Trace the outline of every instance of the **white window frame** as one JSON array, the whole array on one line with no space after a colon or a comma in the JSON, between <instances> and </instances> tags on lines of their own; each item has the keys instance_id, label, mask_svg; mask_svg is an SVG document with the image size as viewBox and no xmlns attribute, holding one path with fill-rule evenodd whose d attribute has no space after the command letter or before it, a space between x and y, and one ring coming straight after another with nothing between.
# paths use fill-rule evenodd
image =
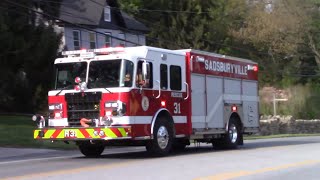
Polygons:
<instances>
[{"instance_id":1,"label":"white window frame","mask_svg":"<svg viewBox=\"0 0 320 180\"><path fill-rule=\"evenodd\" d=\"M126 43L125 39L126 41L125 37L125 33L119 33L118 36L118 38L125 40L123 41L119 40L119 45L122 46L122 45L125 46L126 44ZM122 35L123 35L123 36L122 37Z\"/></svg>"},{"instance_id":2,"label":"white window frame","mask_svg":"<svg viewBox=\"0 0 320 180\"><path fill-rule=\"evenodd\" d=\"M80 50L81 48L81 34L80 30L73 30L72 32L73 40L73 44L74 50ZM75 45L76 40L78 42L79 46L77 49ZM75 38L76 36L75 37L74 32L77 32L78 34L78 38L77 36L78 39Z\"/></svg>"},{"instance_id":3,"label":"white window frame","mask_svg":"<svg viewBox=\"0 0 320 180\"><path fill-rule=\"evenodd\" d=\"M105 32L106 35L105 36L104 46L106 46L107 47L111 47L112 46L111 33L109 32ZM107 37L109 39L109 43L108 41L109 45L107 46ZM111 36L106 36L109 35Z\"/></svg>"},{"instance_id":4,"label":"white window frame","mask_svg":"<svg viewBox=\"0 0 320 180\"><path fill-rule=\"evenodd\" d=\"M104 9L104 20L108 22L111 22L111 10L110 6L105 6Z\"/></svg>"},{"instance_id":5,"label":"white window frame","mask_svg":"<svg viewBox=\"0 0 320 180\"><path fill-rule=\"evenodd\" d=\"M95 49L97 46L97 42L96 33L94 32L89 32L89 45L90 49ZM94 41L92 41L91 36L92 34L94 38ZM91 43L94 43L94 47L91 46Z\"/></svg>"}]
</instances>

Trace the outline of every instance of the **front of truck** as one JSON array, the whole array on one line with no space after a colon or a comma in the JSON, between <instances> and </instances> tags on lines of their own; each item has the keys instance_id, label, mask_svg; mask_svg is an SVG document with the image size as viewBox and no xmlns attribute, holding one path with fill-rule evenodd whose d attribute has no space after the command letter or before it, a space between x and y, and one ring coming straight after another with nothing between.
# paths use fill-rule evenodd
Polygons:
<instances>
[{"instance_id":1,"label":"front of truck","mask_svg":"<svg viewBox=\"0 0 320 180\"><path fill-rule=\"evenodd\" d=\"M107 140L131 139L131 127L123 123L115 123L114 120L120 117L126 116L129 103L128 93L132 87L133 81L134 62L126 55L123 49L119 48L104 48L102 49L90 50L68 51L64 53L65 57L56 59L55 64L55 77L54 88L48 94L48 117L38 116L34 116L33 120L37 122L38 127L34 132L34 139L41 140L52 140L73 141L78 144L82 153L86 155L98 155L104 147L103 142Z\"/></svg>"}]
</instances>

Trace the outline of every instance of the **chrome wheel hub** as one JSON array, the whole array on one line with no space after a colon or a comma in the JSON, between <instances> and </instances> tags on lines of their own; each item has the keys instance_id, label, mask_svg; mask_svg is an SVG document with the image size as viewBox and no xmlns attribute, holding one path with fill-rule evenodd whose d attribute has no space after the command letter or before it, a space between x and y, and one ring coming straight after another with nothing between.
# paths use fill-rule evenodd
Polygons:
<instances>
[{"instance_id":1,"label":"chrome wheel hub","mask_svg":"<svg viewBox=\"0 0 320 180\"><path fill-rule=\"evenodd\" d=\"M167 147L169 140L169 135L167 130L166 127L162 126L158 129L157 136L157 140L158 144L161 149L165 149Z\"/></svg>"},{"instance_id":2,"label":"chrome wheel hub","mask_svg":"<svg viewBox=\"0 0 320 180\"><path fill-rule=\"evenodd\" d=\"M235 143L237 140L238 134L236 126L233 124L231 124L229 128L228 134L229 132L229 137L232 143Z\"/></svg>"}]
</instances>

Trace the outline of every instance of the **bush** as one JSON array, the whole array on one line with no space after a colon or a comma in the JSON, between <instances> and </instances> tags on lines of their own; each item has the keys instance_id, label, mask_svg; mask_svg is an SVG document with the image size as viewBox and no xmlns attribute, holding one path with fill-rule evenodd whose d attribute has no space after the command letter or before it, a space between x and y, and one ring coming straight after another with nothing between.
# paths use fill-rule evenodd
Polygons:
<instances>
[{"instance_id":1,"label":"bush","mask_svg":"<svg viewBox=\"0 0 320 180\"><path fill-rule=\"evenodd\" d=\"M260 113L266 115L273 114L273 93L276 92L276 98L287 98L289 101L277 102L276 105L277 115L291 115L296 118L309 119L320 119L320 110L318 107L320 103L320 84L308 84L304 85L298 85L292 86L282 90L277 89L270 87L265 87L261 89L260 94Z\"/></svg>"}]
</instances>

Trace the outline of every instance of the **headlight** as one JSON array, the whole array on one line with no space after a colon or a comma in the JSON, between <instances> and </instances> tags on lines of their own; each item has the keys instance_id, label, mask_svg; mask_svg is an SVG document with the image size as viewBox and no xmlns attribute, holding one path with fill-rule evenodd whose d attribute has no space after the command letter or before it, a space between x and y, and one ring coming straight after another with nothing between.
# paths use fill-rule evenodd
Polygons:
<instances>
[{"instance_id":1,"label":"headlight","mask_svg":"<svg viewBox=\"0 0 320 180\"><path fill-rule=\"evenodd\" d=\"M59 104L50 104L49 106L49 110L62 110L62 104L61 103Z\"/></svg>"},{"instance_id":2,"label":"headlight","mask_svg":"<svg viewBox=\"0 0 320 180\"><path fill-rule=\"evenodd\" d=\"M63 107L62 103L58 103L54 104L50 104L49 106L49 110L50 116L49 114L50 119L61 119L62 117L63 111Z\"/></svg>"},{"instance_id":3,"label":"headlight","mask_svg":"<svg viewBox=\"0 0 320 180\"><path fill-rule=\"evenodd\" d=\"M114 116L123 116L126 112L126 107L125 103L122 102L118 100L119 101L113 102L106 102L105 105L105 114L106 116L110 116L110 114Z\"/></svg>"},{"instance_id":4,"label":"headlight","mask_svg":"<svg viewBox=\"0 0 320 180\"><path fill-rule=\"evenodd\" d=\"M38 127L38 128L42 128L45 127L45 118L43 116L39 115L33 115L32 118L33 121L35 121Z\"/></svg>"},{"instance_id":5,"label":"headlight","mask_svg":"<svg viewBox=\"0 0 320 180\"><path fill-rule=\"evenodd\" d=\"M105 103L105 107L108 108L112 108L110 107L117 108L118 106L118 101L116 102L109 102ZM120 100L119 102L121 102Z\"/></svg>"}]
</instances>

